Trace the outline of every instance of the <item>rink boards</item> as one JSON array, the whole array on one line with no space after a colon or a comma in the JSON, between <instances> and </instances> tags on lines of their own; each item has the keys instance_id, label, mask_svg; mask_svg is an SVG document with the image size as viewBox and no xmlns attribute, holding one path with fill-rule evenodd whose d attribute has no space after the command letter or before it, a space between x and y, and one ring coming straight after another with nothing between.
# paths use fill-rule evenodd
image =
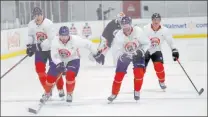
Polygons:
<instances>
[{"instance_id":1,"label":"rink boards","mask_svg":"<svg viewBox=\"0 0 208 117\"><path fill-rule=\"evenodd\" d=\"M180 39L203 38L207 39L207 17L185 17L183 18L164 18L162 19L162 23L165 27L169 28L175 39ZM27 38L28 28L26 27L24 28L13 29L5 30L1 30L1 60L7 59L13 57L25 54L25 41L28 37ZM76 32L76 33L86 39L85 35L89 35L87 39L88 39L95 43L99 43L99 38L102 33L103 30L106 25L110 20L105 20L107 21L94 21L80 22L76 22L58 23L54 24L54 26L58 32L59 27L65 25L69 26L70 28L73 23L76 30L73 31ZM147 24L150 23L150 19L133 19L133 25L137 25L141 27L142 27ZM87 30L83 30L83 28L86 24L87 22L89 27L89 29Z\"/></svg>"}]
</instances>

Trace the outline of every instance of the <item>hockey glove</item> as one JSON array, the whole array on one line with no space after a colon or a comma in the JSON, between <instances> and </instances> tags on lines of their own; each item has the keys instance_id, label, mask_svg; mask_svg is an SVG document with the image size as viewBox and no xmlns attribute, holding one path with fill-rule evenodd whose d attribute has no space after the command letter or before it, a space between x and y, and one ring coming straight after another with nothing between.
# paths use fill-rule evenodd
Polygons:
<instances>
[{"instance_id":1,"label":"hockey glove","mask_svg":"<svg viewBox=\"0 0 208 117\"><path fill-rule=\"evenodd\" d=\"M145 56L145 54L144 50L140 49L139 48L136 52L136 55L133 56L133 62L135 62L139 60Z\"/></svg>"},{"instance_id":2,"label":"hockey glove","mask_svg":"<svg viewBox=\"0 0 208 117\"><path fill-rule=\"evenodd\" d=\"M65 71L66 67L64 66L64 62L62 62L56 65L57 72L58 71L60 73L66 72Z\"/></svg>"},{"instance_id":3,"label":"hockey glove","mask_svg":"<svg viewBox=\"0 0 208 117\"><path fill-rule=\"evenodd\" d=\"M102 53L102 51L98 51L96 55L93 55L93 56L97 63L104 65L105 59L105 57Z\"/></svg>"},{"instance_id":4,"label":"hockey glove","mask_svg":"<svg viewBox=\"0 0 208 117\"><path fill-rule=\"evenodd\" d=\"M131 62L132 58L132 56L125 53L123 54L119 57L120 61L126 63Z\"/></svg>"},{"instance_id":5,"label":"hockey glove","mask_svg":"<svg viewBox=\"0 0 208 117\"><path fill-rule=\"evenodd\" d=\"M33 56L34 52L35 54L36 49L36 45L34 44L28 44L27 46L26 53L29 57Z\"/></svg>"},{"instance_id":6,"label":"hockey glove","mask_svg":"<svg viewBox=\"0 0 208 117\"><path fill-rule=\"evenodd\" d=\"M177 49L172 49L172 54L174 62L175 61L179 58L179 53Z\"/></svg>"}]
</instances>

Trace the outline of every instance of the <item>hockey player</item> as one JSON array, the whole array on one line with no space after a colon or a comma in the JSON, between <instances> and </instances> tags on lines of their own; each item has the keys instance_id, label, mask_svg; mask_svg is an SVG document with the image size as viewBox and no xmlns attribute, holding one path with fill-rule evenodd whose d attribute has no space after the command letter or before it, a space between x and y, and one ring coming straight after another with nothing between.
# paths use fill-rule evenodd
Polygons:
<instances>
[{"instance_id":1,"label":"hockey player","mask_svg":"<svg viewBox=\"0 0 208 117\"><path fill-rule=\"evenodd\" d=\"M151 59L153 63L155 71L159 81L159 84L162 89L166 89L165 80L165 73L163 63L163 55L161 51L161 46L164 41L165 40L168 44L170 47L172 51L173 60L176 61L179 57L179 53L174 44L174 40L171 33L170 33L168 28L165 27L160 24L161 20L161 18L160 14L156 13L155 12L152 16L152 23L148 24L149 25L144 26L144 31L148 37L151 42L151 44L148 50L145 54L145 66L146 68L150 59Z\"/></svg>"},{"instance_id":2,"label":"hockey player","mask_svg":"<svg viewBox=\"0 0 208 117\"><path fill-rule=\"evenodd\" d=\"M117 18L115 19L114 19L108 23L103 32L100 38L100 42L101 41L99 45L98 50L101 50L102 51L101 58L95 60L98 62L98 63L104 65L105 60L105 56L108 50L112 47L112 43L116 33L117 33L117 31L121 29L120 22L122 17L126 16L125 15L123 12L119 12L121 13L117 14ZM114 60L115 62L115 57Z\"/></svg>"},{"instance_id":3,"label":"hockey player","mask_svg":"<svg viewBox=\"0 0 208 117\"><path fill-rule=\"evenodd\" d=\"M133 63L134 83L134 99L139 101L140 97L140 91L142 86L145 64L145 60L144 55L150 45L150 43L147 36L144 34L142 29L137 26L132 27L132 20L130 17L124 16L121 21L121 25L122 29L118 31L118 32L115 37L114 42L115 51L116 55L114 55L118 58L117 61L116 72L113 83L112 88L112 95L107 99L111 102L116 98L120 90L121 84L124 77L127 71L128 66L131 62Z\"/></svg>"},{"instance_id":4,"label":"hockey player","mask_svg":"<svg viewBox=\"0 0 208 117\"><path fill-rule=\"evenodd\" d=\"M56 33L54 31L52 25L53 25L52 21L44 17L42 11L39 7L35 7L32 13L34 17L34 20L30 21L28 25L28 37L26 40L26 48L27 46L26 52L29 57L32 57L35 53L35 69L38 75L42 86L44 87L47 75L46 72L46 63L48 60L50 65L51 64L51 60L50 51L51 41L54 37ZM59 81L57 84L57 88L59 91L59 96L62 97L64 96L63 87L63 80L61 77Z\"/></svg>"},{"instance_id":5,"label":"hockey player","mask_svg":"<svg viewBox=\"0 0 208 117\"><path fill-rule=\"evenodd\" d=\"M74 23L72 23L70 29L70 34L73 35L77 35L78 34L77 29L74 25Z\"/></svg>"},{"instance_id":6,"label":"hockey player","mask_svg":"<svg viewBox=\"0 0 208 117\"><path fill-rule=\"evenodd\" d=\"M82 34L84 38L89 39L89 38L92 34L92 32L91 27L87 24L89 23L85 23L85 26L83 27Z\"/></svg>"},{"instance_id":7,"label":"hockey player","mask_svg":"<svg viewBox=\"0 0 208 117\"><path fill-rule=\"evenodd\" d=\"M97 47L89 40L84 39L77 35L70 35L69 30L70 29L66 26L62 26L59 30L59 36L55 37L53 41L52 42L51 51L51 55L53 63L50 67L48 73L45 89L46 95L40 99L40 102L45 103L43 102L47 101L50 96L50 94L49 94L54 82L55 82L57 78L61 73L66 72L66 86L67 94L66 101L68 102L72 102L72 96L75 86L75 78L79 72L80 62L79 48L84 48L89 49L96 57L97 51Z\"/></svg>"}]
</instances>

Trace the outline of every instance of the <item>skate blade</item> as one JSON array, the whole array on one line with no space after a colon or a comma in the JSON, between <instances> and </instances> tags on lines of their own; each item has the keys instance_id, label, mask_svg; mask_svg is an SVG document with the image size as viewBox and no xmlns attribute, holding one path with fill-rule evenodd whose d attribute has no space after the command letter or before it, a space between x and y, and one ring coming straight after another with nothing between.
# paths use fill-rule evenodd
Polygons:
<instances>
[{"instance_id":1,"label":"skate blade","mask_svg":"<svg viewBox=\"0 0 208 117\"><path fill-rule=\"evenodd\" d=\"M37 110L30 108L28 108L28 112L35 114L39 113L38 112Z\"/></svg>"}]
</instances>

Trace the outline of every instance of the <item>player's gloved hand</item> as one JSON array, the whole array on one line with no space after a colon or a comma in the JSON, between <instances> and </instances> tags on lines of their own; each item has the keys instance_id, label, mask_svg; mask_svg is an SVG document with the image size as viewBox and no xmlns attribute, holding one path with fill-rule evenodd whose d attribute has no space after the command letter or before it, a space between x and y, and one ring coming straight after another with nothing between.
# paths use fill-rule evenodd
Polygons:
<instances>
[{"instance_id":1,"label":"player's gloved hand","mask_svg":"<svg viewBox=\"0 0 208 117\"><path fill-rule=\"evenodd\" d=\"M36 49L36 45L34 44L28 44L27 46L26 53L29 57L33 56L34 52L35 54Z\"/></svg>"},{"instance_id":2,"label":"player's gloved hand","mask_svg":"<svg viewBox=\"0 0 208 117\"><path fill-rule=\"evenodd\" d=\"M60 73L66 72L65 71L66 67L64 66L64 62L60 62L62 63L58 63L56 66L57 71Z\"/></svg>"},{"instance_id":3,"label":"player's gloved hand","mask_svg":"<svg viewBox=\"0 0 208 117\"><path fill-rule=\"evenodd\" d=\"M172 49L172 54L174 62L175 61L179 58L179 53L177 49Z\"/></svg>"},{"instance_id":4,"label":"player's gloved hand","mask_svg":"<svg viewBox=\"0 0 208 117\"><path fill-rule=\"evenodd\" d=\"M145 53L143 49L139 49L136 51L136 55L133 55L133 61L137 61L144 57L145 57Z\"/></svg>"},{"instance_id":5,"label":"player's gloved hand","mask_svg":"<svg viewBox=\"0 0 208 117\"><path fill-rule=\"evenodd\" d=\"M96 55L93 55L93 56L97 63L104 65L105 59L105 57L102 53L102 51L98 51Z\"/></svg>"}]
</instances>

